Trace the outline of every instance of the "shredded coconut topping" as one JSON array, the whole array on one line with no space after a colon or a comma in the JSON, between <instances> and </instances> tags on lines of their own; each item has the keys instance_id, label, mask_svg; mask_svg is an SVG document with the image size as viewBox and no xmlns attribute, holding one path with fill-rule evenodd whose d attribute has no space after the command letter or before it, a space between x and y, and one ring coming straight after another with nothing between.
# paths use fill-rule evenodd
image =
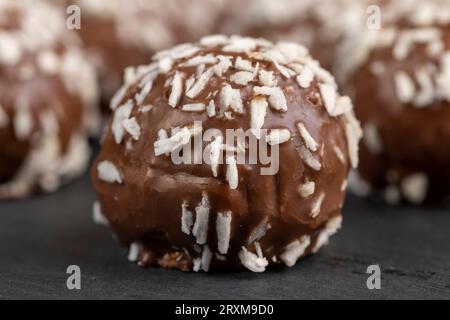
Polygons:
<instances>
[{"instance_id":1,"label":"shredded coconut topping","mask_svg":"<svg viewBox=\"0 0 450 320\"><path fill-rule=\"evenodd\" d=\"M422 173L417 173L407 177L403 179L401 183L401 187L403 194L408 201L415 204L419 204L423 202L427 195L429 182L426 174Z\"/></svg>"},{"instance_id":2,"label":"shredded coconut topping","mask_svg":"<svg viewBox=\"0 0 450 320\"><path fill-rule=\"evenodd\" d=\"M312 208L311 207L311 212L310 214L312 218L316 218L320 213L322 205L325 199L325 193L321 193L314 202Z\"/></svg>"},{"instance_id":3,"label":"shredded coconut topping","mask_svg":"<svg viewBox=\"0 0 450 320\"><path fill-rule=\"evenodd\" d=\"M116 167L112 162L106 160L100 162L97 167L98 176L100 180L110 183L119 183L119 184L123 183L123 180L120 173Z\"/></svg>"},{"instance_id":4,"label":"shredded coconut topping","mask_svg":"<svg viewBox=\"0 0 450 320\"><path fill-rule=\"evenodd\" d=\"M297 122L297 127L303 140L305 143L306 147L310 150L314 152L318 150L319 145L318 144L313 138L308 131L303 123L299 122L298 124Z\"/></svg>"},{"instance_id":5,"label":"shredded coconut topping","mask_svg":"<svg viewBox=\"0 0 450 320\"><path fill-rule=\"evenodd\" d=\"M313 193L314 195L315 187L315 183L312 181L310 181L300 185L298 191L301 197L305 198L311 196Z\"/></svg>"},{"instance_id":6,"label":"shredded coconut topping","mask_svg":"<svg viewBox=\"0 0 450 320\"><path fill-rule=\"evenodd\" d=\"M272 129L266 136L266 140L269 145L276 145L284 143L290 140L291 136L290 131L287 129Z\"/></svg>"},{"instance_id":7,"label":"shredded coconut topping","mask_svg":"<svg viewBox=\"0 0 450 320\"><path fill-rule=\"evenodd\" d=\"M188 210L188 203L184 201L181 206L182 208L181 224L181 228L182 232L188 235L191 233L191 229L194 223L193 220L193 215L192 211Z\"/></svg>"},{"instance_id":8,"label":"shredded coconut topping","mask_svg":"<svg viewBox=\"0 0 450 320\"><path fill-rule=\"evenodd\" d=\"M228 181L230 189L237 189L239 182L238 174L238 170L235 157L234 156L230 156L226 158L227 165L226 178L227 182Z\"/></svg>"}]
</instances>

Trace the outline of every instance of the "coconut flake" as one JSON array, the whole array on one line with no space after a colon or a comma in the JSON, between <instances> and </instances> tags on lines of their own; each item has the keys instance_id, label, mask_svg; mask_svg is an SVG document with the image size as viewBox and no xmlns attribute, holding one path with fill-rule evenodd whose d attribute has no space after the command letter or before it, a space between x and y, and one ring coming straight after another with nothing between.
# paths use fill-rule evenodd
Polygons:
<instances>
[{"instance_id":1,"label":"coconut flake","mask_svg":"<svg viewBox=\"0 0 450 320\"><path fill-rule=\"evenodd\" d=\"M122 123L123 128L131 135L134 140L138 141L141 133L141 129L135 117L130 118L132 119L124 119Z\"/></svg>"},{"instance_id":2,"label":"coconut flake","mask_svg":"<svg viewBox=\"0 0 450 320\"><path fill-rule=\"evenodd\" d=\"M158 140L154 142L154 147L155 155L158 156L163 154L170 153L185 145L189 143L191 138L195 133L187 127L184 127L180 129L169 138L158 138Z\"/></svg>"},{"instance_id":3,"label":"coconut flake","mask_svg":"<svg viewBox=\"0 0 450 320\"><path fill-rule=\"evenodd\" d=\"M321 163L316 159L315 159L310 150L302 144L300 146L300 155L301 159L305 162L305 164L311 168L316 171L320 171L321 169Z\"/></svg>"},{"instance_id":4,"label":"coconut flake","mask_svg":"<svg viewBox=\"0 0 450 320\"><path fill-rule=\"evenodd\" d=\"M222 153L222 149L223 139L221 136L217 136L214 141L213 140L210 144L210 155L211 169L214 177L218 177L218 169L220 162L220 158Z\"/></svg>"},{"instance_id":5,"label":"coconut flake","mask_svg":"<svg viewBox=\"0 0 450 320\"><path fill-rule=\"evenodd\" d=\"M196 242L201 245L205 244L207 239L210 208L209 201L206 193L203 193L201 202L197 206L195 209L196 215L195 223L192 230L193 235L196 237Z\"/></svg>"},{"instance_id":6,"label":"coconut flake","mask_svg":"<svg viewBox=\"0 0 450 320\"><path fill-rule=\"evenodd\" d=\"M93 220L95 224L100 225L108 226L109 225L109 221L106 218L102 212L101 207L101 205L99 201L95 201L93 205L92 214Z\"/></svg>"},{"instance_id":7,"label":"coconut flake","mask_svg":"<svg viewBox=\"0 0 450 320\"><path fill-rule=\"evenodd\" d=\"M421 204L424 200L426 198L428 189L429 181L427 175L423 173L417 173L407 177L402 180L401 185L402 192L405 198L409 201L414 204Z\"/></svg>"},{"instance_id":8,"label":"coconut flake","mask_svg":"<svg viewBox=\"0 0 450 320\"><path fill-rule=\"evenodd\" d=\"M435 93L433 81L427 70L421 69L416 72L416 78L419 85L420 89L413 102L415 107L423 107L429 105L434 101Z\"/></svg>"},{"instance_id":9,"label":"coconut flake","mask_svg":"<svg viewBox=\"0 0 450 320\"><path fill-rule=\"evenodd\" d=\"M201 260L201 267L204 272L208 272L210 268L210 266L212 259L213 256L211 251L207 245L204 245L203 248Z\"/></svg>"},{"instance_id":10,"label":"coconut flake","mask_svg":"<svg viewBox=\"0 0 450 320\"><path fill-rule=\"evenodd\" d=\"M168 104L173 108L175 108L178 104L181 98L182 94L183 78L183 74L177 71L174 76L172 83L172 89L171 93L169 97Z\"/></svg>"},{"instance_id":11,"label":"coconut flake","mask_svg":"<svg viewBox=\"0 0 450 320\"><path fill-rule=\"evenodd\" d=\"M185 200L180 207L182 207L181 224L181 228L182 232L188 235L191 233L191 230L194 223L193 220L193 214L191 210L188 210L188 204Z\"/></svg>"},{"instance_id":12,"label":"coconut flake","mask_svg":"<svg viewBox=\"0 0 450 320\"><path fill-rule=\"evenodd\" d=\"M314 246L311 251L315 254L322 246L327 244L330 237L336 233L341 227L342 223L342 217L341 215L331 218L326 224L324 230L321 231L318 237Z\"/></svg>"},{"instance_id":13,"label":"coconut flake","mask_svg":"<svg viewBox=\"0 0 450 320\"><path fill-rule=\"evenodd\" d=\"M255 75L251 72L243 71L239 71L230 76L230 80L236 84L241 85L246 85L253 80L254 76Z\"/></svg>"},{"instance_id":14,"label":"coconut flake","mask_svg":"<svg viewBox=\"0 0 450 320\"><path fill-rule=\"evenodd\" d=\"M325 83L321 83L323 84L319 84L319 88L320 92L324 105L325 108L330 116L333 115L334 109L335 109L337 92L335 86Z\"/></svg>"},{"instance_id":15,"label":"coconut flake","mask_svg":"<svg viewBox=\"0 0 450 320\"><path fill-rule=\"evenodd\" d=\"M302 70L300 74L296 78L296 80L300 87L305 88L305 89L309 88L314 78L314 74L311 69L305 66Z\"/></svg>"},{"instance_id":16,"label":"coconut flake","mask_svg":"<svg viewBox=\"0 0 450 320\"><path fill-rule=\"evenodd\" d=\"M313 138L308 131L305 126L302 122L298 122L300 123L297 123L297 127L303 140L304 141L307 148L314 152L318 150L319 145L318 144Z\"/></svg>"},{"instance_id":17,"label":"coconut flake","mask_svg":"<svg viewBox=\"0 0 450 320\"><path fill-rule=\"evenodd\" d=\"M125 83L114 95L111 100L110 105L110 109L114 111L119 105L122 101L126 94L128 89L128 87Z\"/></svg>"},{"instance_id":18,"label":"coconut flake","mask_svg":"<svg viewBox=\"0 0 450 320\"><path fill-rule=\"evenodd\" d=\"M252 232L249 238L248 239L247 243L250 244L260 239L265 236L265 235L270 228L271 226L268 222L268 217L265 217Z\"/></svg>"},{"instance_id":19,"label":"coconut flake","mask_svg":"<svg viewBox=\"0 0 450 320\"><path fill-rule=\"evenodd\" d=\"M340 161L341 163L345 164L346 162L345 157L343 152L339 147L335 145L333 148L334 152Z\"/></svg>"},{"instance_id":20,"label":"coconut flake","mask_svg":"<svg viewBox=\"0 0 450 320\"><path fill-rule=\"evenodd\" d=\"M277 82L274 76L272 71L260 70L259 73L259 82L261 85L262 86L273 87L277 85Z\"/></svg>"},{"instance_id":21,"label":"coconut flake","mask_svg":"<svg viewBox=\"0 0 450 320\"><path fill-rule=\"evenodd\" d=\"M193 259L193 271L195 272L199 272L201 268L202 264L202 259L200 258L202 257Z\"/></svg>"},{"instance_id":22,"label":"coconut flake","mask_svg":"<svg viewBox=\"0 0 450 320\"><path fill-rule=\"evenodd\" d=\"M395 75L394 77L396 93L398 100L402 103L408 103L412 101L414 97L415 93L415 87L414 83L407 73L403 71L398 71Z\"/></svg>"},{"instance_id":23,"label":"coconut flake","mask_svg":"<svg viewBox=\"0 0 450 320\"><path fill-rule=\"evenodd\" d=\"M133 104L131 100L128 100L125 104L119 107L115 110L111 127L116 144L120 144L123 138L124 129L123 124L124 120L129 118L132 110Z\"/></svg>"},{"instance_id":24,"label":"coconut flake","mask_svg":"<svg viewBox=\"0 0 450 320\"><path fill-rule=\"evenodd\" d=\"M250 60L243 59L242 57L238 56L235 62L235 66L234 64L235 69L243 71L253 72L254 70L254 69Z\"/></svg>"},{"instance_id":25,"label":"coconut flake","mask_svg":"<svg viewBox=\"0 0 450 320\"><path fill-rule=\"evenodd\" d=\"M141 245L139 243L135 242L132 242L129 248L128 256L128 260L131 262L136 262L139 258L140 249Z\"/></svg>"},{"instance_id":26,"label":"coconut flake","mask_svg":"<svg viewBox=\"0 0 450 320\"><path fill-rule=\"evenodd\" d=\"M313 193L314 195L315 188L315 184L313 181L309 181L305 183L304 183L299 186L298 191L301 197L305 198L311 196Z\"/></svg>"},{"instance_id":27,"label":"coconut flake","mask_svg":"<svg viewBox=\"0 0 450 320\"><path fill-rule=\"evenodd\" d=\"M287 111L287 102L284 93L280 87L269 87L265 86L261 87L254 87L253 89L256 95L264 95L269 96L269 102L271 107L275 110Z\"/></svg>"},{"instance_id":28,"label":"coconut flake","mask_svg":"<svg viewBox=\"0 0 450 320\"><path fill-rule=\"evenodd\" d=\"M322 205L325 199L325 193L321 193L317 198L313 204L311 210L310 216L313 218L315 218L320 214L321 208Z\"/></svg>"},{"instance_id":29,"label":"coconut flake","mask_svg":"<svg viewBox=\"0 0 450 320\"><path fill-rule=\"evenodd\" d=\"M182 106L182 110L188 112L201 112L205 111L206 107L205 104L201 103L195 103L191 104L186 104Z\"/></svg>"},{"instance_id":30,"label":"coconut flake","mask_svg":"<svg viewBox=\"0 0 450 320\"><path fill-rule=\"evenodd\" d=\"M218 243L217 247L218 251L222 254L227 254L229 247L230 238L231 232L231 225L232 215L230 210L226 212L219 212L217 216L216 224L216 228Z\"/></svg>"},{"instance_id":31,"label":"coconut flake","mask_svg":"<svg viewBox=\"0 0 450 320\"><path fill-rule=\"evenodd\" d=\"M374 154L380 154L383 148L382 145L382 141L380 136L376 125L372 122L368 122L364 124L364 141L369 151Z\"/></svg>"},{"instance_id":32,"label":"coconut flake","mask_svg":"<svg viewBox=\"0 0 450 320\"><path fill-rule=\"evenodd\" d=\"M291 76L295 75L295 72L292 70L284 66L279 64L277 61L273 61L274 64L276 68L285 78L290 79L291 77Z\"/></svg>"},{"instance_id":33,"label":"coconut flake","mask_svg":"<svg viewBox=\"0 0 450 320\"><path fill-rule=\"evenodd\" d=\"M14 121L14 127L15 135L18 140L25 140L31 133L33 129L34 124L33 123L33 119L32 115L28 109L27 107L18 107L16 111L16 114L13 121Z\"/></svg>"},{"instance_id":34,"label":"coconut flake","mask_svg":"<svg viewBox=\"0 0 450 320\"><path fill-rule=\"evenodd\" d=\"M121 175L119 171L113 163L109 161L105 160L106 161L102 161L98 164L97 169L99 179L105 182L110 183L117 183L122 184L123 180Z\"/></svg>"},{"instance_id":35,"label":"coconut flake","mask_svg":"<svg viewBox=\"0 0 450 320\"><path fill-rule=\"evenodd\" d=\"M0 105L0 128L2 128L6 127L9 123L9 119L8 115L1 104Z\"/></svg>"},{"instance_id":36,"label":"coconut flake","mask_svg":"<svg viewBox=\"0 0 450 320\"><path fill-rule=\"evenodd\" d=\"M135 95L135 98L137 105L142 105L145 99L149 94L153 86L153 82L151 81L147 81L149 82L146 82L140 92Z\"/></svg>"},{"instance_id":37,"label":"coconut flake","mask_svg":"<svg viewBox=\"0 0 450 320\"><path fill-rule=\"evenodd\" d=\"M358 120L354 116L353 112L348 112L344 114L345 128L345 132L347 140L348 149L350 161L353 168L357 168L359 160L359 142L363 135L363 132L361 128Z\"/></svg>"},{"instance_id":38,"label":"coconut flake","mask_svg":"<svg viewBox=\"0 0 450 320\"><path fill-rule=\"evenodd\" d=\"M281 144L286 142L290 140L291 136L290 131L287 129L272 129L266 136L266 141L270 146Z\"/></svg>"},{"instance_id":39,"label":"coconut flake","mask_svg":"<svg viewBox=\"0 0 450 320\"><path fill-rule=\"evenodd\" d=\"M294 266L297 261L305 252L305 251L310 244L310 236L308 235L304 235L298 240L296 240L286 246L284 252L280 255L280 259L286 264L286 266L290 267Z\"/></svg>"},{"instance_id":40,"label":"coconut flake","mask_svg":"<svg viewBox=\"0 0 450 320\"><path fill-rule=\"evenodd\" d=\"M260 130L264 125L265 118L267 114L267 111L268 103L264 97L256 96L258 97L253 98L250 105L251 118L250 121L250 126L252 130L257 138L260 138Z\"/></svg>"},{"instance_id":41,"label":"coconut flake","mask_svg":"<svg viewBox=\"0 0 450 320\"><path fill-rule=\"evenodd\" d=\"M336 117L351 111L353 109L353 105L351 99L347 96L341 96L337 98L336 101L335 107L331 115L335 117Z\"/></svg>"},{"instance_id":42,"label":"coconut flake","mask_svg":"<svg viewBox=\"0 0 450 320\"><path fill-rule=\"evenodd\" d=\"M160 74L164 74L168 73L171 69L173 65L174 61L171 57L165 57L158 61L159 72Z\"/></svg>"},{"instance_id":43,"label":"coconut flake","mask_svg":"<svg viewBox=\"0 0 450 320\"><path fill-rule=\"evenodd\" d=\"M219 63L218 63L214 66L213 67L214 75L215 73L218 77L222 77L225 72L232 66L231 58L227 56L224 56L220 55L216 57L219 59Z\"/></svg>"},{"instance_id":44,"label":"coconut flake","mask_svg":"<svg viewBox=\"0 0 450 320\"><path fill-rule=\"evenodd\" d=\"M188 98L194 99L197 95L201 93L213 75L214 71L212 67L210 67L204 72L200 75L198 79L187 92L186 94Z\"/></svg>"},{"instance_id":45,"label":"coconut flake","mask_svg":"<svg viewBox=\"0 0 450 320\"><path fill-rule=\"evenodd\" d=\"M239 89L234 89L228 84L226 84L222 89L220 95L220 104L221 112L223 113L229 109L230 107L234 112L238 113L242 113L241 114L244 112L242 100Z\"/></svg>"},{"instance_id":46,"label":"coconut flake","mask_svg":"<svg viewBox=\"0 0 450 320\"><path fill-rule=\"evenodd\" d=\"M202 37L199 42L202 46L209 47L213 47L227 44L229 41L227 36L223 35L211 35L203 37Z\"/></svg>"}]
</instances>

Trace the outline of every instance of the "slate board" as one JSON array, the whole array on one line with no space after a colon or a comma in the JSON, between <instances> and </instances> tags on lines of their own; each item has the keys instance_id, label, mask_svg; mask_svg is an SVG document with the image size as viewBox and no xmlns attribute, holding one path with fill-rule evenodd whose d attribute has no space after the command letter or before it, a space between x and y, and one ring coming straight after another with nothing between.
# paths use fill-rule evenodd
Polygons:
<instances>
[{"instance_id":1,"label":"slate board","mask_svg":"<svg viewBox=\"0 0 450 320\"><path fill-rule=\"evenodd\" d=\"M394 208L352 196L347 199L344 216L344 228L333 238L331 243L314 256L307 258L292 268L283 268L260 274L245 272L211 274L170 271L159 269L142 269L126 261L126 253L112 238L108 228L92 224L91 207L95 197L87 174L54 194L37 196L21 202L0 202L0 298L5 299L249 299L392 299L409 298L413 299L450 298L450 209L422 209L411 207ZM66 288L66 268L70 265L79 265L82 273L81 290L72 292ZM368 290L366 268L372 264L379 264L382 271L381 290Z\"/></svg>"}]
</instances>

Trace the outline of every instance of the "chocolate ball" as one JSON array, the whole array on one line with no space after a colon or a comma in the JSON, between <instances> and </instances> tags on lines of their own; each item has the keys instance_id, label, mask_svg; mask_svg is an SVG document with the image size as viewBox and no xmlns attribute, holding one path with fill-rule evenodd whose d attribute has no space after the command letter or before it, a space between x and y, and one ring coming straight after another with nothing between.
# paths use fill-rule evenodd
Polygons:
<instances>
[{"instance_id":1,"label":"chocolate ball","mask_svg":"<svg viewBox=\"0 0 450 320\"><path fill-rule=\"evenodd\" d=\"M403 200L415 204L438 204L447 203L450 199L450 172L447 167L450 162L450 149L448 145L450 134L450 6L441 1L388 1L383 4L382 10L384 18L383 28L370 34L371 42L366 42L360 46L365 57L353 69L348 78L348 87L354 97L356 114L362 122L365 134L363 139L359 175L355 181L358 189L381 194L389 203L397 203Z\"/></svg>"},{"instance_id":2,"label":"chocolate ball","mask_svg":"<svg viewBox=\"0 0 450 320\"><path fill-rule=\"evenodd\" d=\"M157 266L187 270L234 269L244 267L255 272L263 272L267 267L282 264L292 267L299 258L317 251L339 228L349 168L358 164L358 144L361 134L359 123L354 117L350 99L339 94L333 76L312 59L305 47L289 42L274 43L261 39L217 35L202 38L198 43L181 45L154 55L152 64L127 70L125 82L112 101L113 114L103 138L101 150L93 166L92 177L99 201L95 206L95 218L108 222L120 242L130 248L129 258L143 266Z\"/></svg>"},{"instance_id":3,"label":"chocolate ball","mask_svg":"<svg viewBox=\"0 0 450 320\"><path fill-rule=\"evenodd\" d=\"M85 169L89 158L87 139L88 131L95 126L96 113L95 106L97 93L94 69L86 61L79 47L79 40L65 28L65 19L57 10L41 2L4 0L0 4L0 198L10 198L23 197L35 190L52 191L69 178L77 175Z\"/></svg>"}]
</instances>

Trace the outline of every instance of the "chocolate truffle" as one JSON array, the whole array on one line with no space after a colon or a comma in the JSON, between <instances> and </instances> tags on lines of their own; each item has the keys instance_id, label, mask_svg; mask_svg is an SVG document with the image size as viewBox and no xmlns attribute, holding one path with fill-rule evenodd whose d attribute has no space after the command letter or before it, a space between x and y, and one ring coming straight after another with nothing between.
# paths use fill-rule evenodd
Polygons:
<instances>
[{"instance_id":1,"label":"chocolate truffle","mask_svg":"<svg viewBox=\"0 0 450 320\"><path fill-rule=\"evenodd\" d=\"M87 132L95 121L96 85L94 69L86 61L79 47L78 39L65 28L65 19L58 11L41 2L4 0L0 2L0 198L16 198L23 197L35 190L50 191L55 190L64 180L77 175L85 169L89 155L87 140Z\"/></svg>"},{"instance_id":2,"label":"chocolate truffle","mask_svg":"<svg viewBox=\"0 0 450 320\"><path fill-rule=\"evenodd\" d=\"M367 192L380 193L389 203L397 203L402 200L415 204L427 203L432 204L448 203L450 199L450 171L448 167L450 160L450 49L450 1L385 1L382 8L384 20L382 29L367 34L366 39L372 39L360 44L364 59L354 66L348 78L348 89L353 93L356 113L362 122L365 134L363 139L359 175L355 181L358 189Z\"/></svg>"},{"instance_id":3,"label":"chocolate truffle","mask_svg":"<svg viewBox=\"0 0 450 320\"><path fill-rule=\"evenodd\" d=\"M113 114L103 139L101 151L93 165L92 178L98 197L94 213L97 220L107 221L122 244L130 248L129 259L143 266L157 266L187 270L237 269L244 267L255 272L263 272L267 267L282 264L293 266L299 258L317 251L339 228L349 168L358 164L358 143L362 132L354 116L350 99L339 94L333 76L312 59L305 47L289 42L274 43L261 39L216 35L202 38L198 43L181 45L155 54L153 64L127 69L125 83L112 100ZM260 150L269 145L272 162L260 156L250 159L255 153L255 143ZM245 133L245 140L227 134L231 131ZM275 170L268 170L275 163L279 164Z\"/></svg>"},{"instance_id":4,"label":"chocolate truffle","mask_svg":"<svg viewBox=\"0 0 450 320\"><path fill-rule=\"evenodd\" d=\"M120 86L124 68L128 66L135 66L147 63L153 54L160 50L169 48L179 43L193 41L213 30L218 16L225 0L153 0L149 1L131 0L67 0L67 4L74 4L79 6L81 10L81 25L80 34L86 48L99 71L102 92L103 108L108 105L111 98Z\"/></svg>"}]
</instances>

